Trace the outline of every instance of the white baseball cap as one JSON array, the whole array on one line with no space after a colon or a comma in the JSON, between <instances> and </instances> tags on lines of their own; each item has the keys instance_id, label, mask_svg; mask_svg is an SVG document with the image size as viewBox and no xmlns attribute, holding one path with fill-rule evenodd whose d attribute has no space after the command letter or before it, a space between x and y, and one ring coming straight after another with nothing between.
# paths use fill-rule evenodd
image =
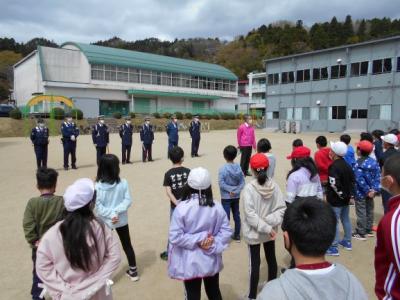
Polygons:
<instances>
[{"instance_id":1,"label":"white baseball cap","mask_svg":"<svg viewBox=\"0 0 400 300\"><path fill-rule=\"evenodd\" d=\"M340 141L338 142L333 142L331 141L330 143L331 149L335 154L342 157L346 155L348 148L348 147L345 143Z\"/></svg>"},{"instance_id":2,"label":"white baseball cap","mask_svg":"<svg viewBox=\"0 0 400 300\"><path fill-rule=\"evenodd\" d=\"M385 142L390 144L395 145L398 143L398 139L396 135L390 133L388 134L387 134L383 136L381 136L381 139Z\"/></svg>"},{"instance_id":3,"label":"white baseball cap","mask_svg":"<svg viewBox=\"0 0 400 300\"><path fill-rule=\"evenodd\" d=\"M64 200L64 206L68 212L72 212L86 205L93 200L94 190L95 192L94 184L92 180L88 178L82 178L77 180L71 185L67 188L63 196Z\"/></svg>"},{"instance_id":4,"label":"white baseball cap","mask_svg":"<svg viewBox=\"0 0 400 300\"><path fill-rule=\"evenodd\" d=\"M211 185L211 177L209 171L204 168L200 167L197 168L193 169L192 169L189 174L187 184L192 188L196 190L204 190L210 187Z\"/></svg>"}]
</instances>

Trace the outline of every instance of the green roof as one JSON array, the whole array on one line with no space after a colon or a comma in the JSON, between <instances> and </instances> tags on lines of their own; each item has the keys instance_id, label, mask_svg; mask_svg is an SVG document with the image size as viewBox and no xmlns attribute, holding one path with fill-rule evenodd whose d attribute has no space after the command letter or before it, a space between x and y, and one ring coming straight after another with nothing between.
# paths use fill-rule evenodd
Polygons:
<instances>
[{"instance_id":1,"label":"green roof","mask_svg":"<svg viewBox=\"0 0 400 300\"><path fill-rule=\"evenodd\" d=\"M238 78L234 73L222 66L215 64L208 63L160 55L122 49L113 48L81 43L67 42L60 46L63 47L70 45L74 46L81 50L87 58L90 64L105 64L114 65L166 72L181 73L191 75L230 80L237 80Z\"/></svg>"},{"instance_id":2,"label":"green roof","mask_svg":"<svg viewBox=\"0 0 400 300\"><path fill-rule=\"evenodd\" d=\"M127 91L129 95L153 96L176 97L188 98L197 99L201 99L216 100L220 98L221 97L216 96L204 95L200 94L186 93L168 92L164 92L147 90L137 90L131 89Z\"/></svg>"}]
</instances>

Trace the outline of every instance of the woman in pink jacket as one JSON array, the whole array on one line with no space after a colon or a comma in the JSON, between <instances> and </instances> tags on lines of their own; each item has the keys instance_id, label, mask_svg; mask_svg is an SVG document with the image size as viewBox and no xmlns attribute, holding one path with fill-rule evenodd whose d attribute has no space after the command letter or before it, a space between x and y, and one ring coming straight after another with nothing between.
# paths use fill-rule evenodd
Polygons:
<instances>
[{"instance_id":1,"label":"woman in pink jacket","mask_svg":"<svg viewBox=\"0 0 400 300\"><path fill-rule=\"evenodd\" d=\"M120 251L118 241L109 229L96 219L92 211L96 199L93 181L83 177L68 187L64 195L64 203L67 213L63 221L57 223L49 229L40 242L37 252L36 270L38 275L43 282L45 288L52 299L69 300L87 299L106 300L112 299L111 288L112 282L110 278L113 272L118 268L120 261Z\"/></svg>"},{"instance_id":2,"label":"woman in pink jacket","mask_svg":"<svg viewBox=\"0 0 400 300\"><path fill-rule=\"evenodd\" d=\"M250 159L252 152L252 148L256 151L256 142L254 128L252 125L252 119L250 115L245 115L244 118L245 122L238 128L237 133L237 140L239 148L241 152L241 158L240 165L243 172L245 176L252 176L248 171Z\"/></svg>"}]
</instances>

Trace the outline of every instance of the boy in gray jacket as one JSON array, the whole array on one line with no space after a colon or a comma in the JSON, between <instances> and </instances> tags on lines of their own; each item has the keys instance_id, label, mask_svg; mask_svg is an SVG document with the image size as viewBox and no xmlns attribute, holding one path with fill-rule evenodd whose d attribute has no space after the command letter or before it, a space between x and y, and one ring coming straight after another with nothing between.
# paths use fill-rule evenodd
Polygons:
<instances>
[{"instance_id":1,"label":"boy in gray jacket","mask_svg":"<svg viewBox=\"0 0 400 300\"><path fill-rule=\"evenodd\" d=\"M336 230L336 218L331 208L324 202L311 199L302 199L296 201L288 207L285 213L282 226L285 247L294 258L296 264L296 268L287 270L281 277L268 283L263 289L257 299L265 300L306 299L319 299L330 300L351 299L364 300L368 299L364 289L356 277L344 267L342 265L329 263L325 259L325 253L330 246L335 236Z\"/></svg>"}]
</instances>

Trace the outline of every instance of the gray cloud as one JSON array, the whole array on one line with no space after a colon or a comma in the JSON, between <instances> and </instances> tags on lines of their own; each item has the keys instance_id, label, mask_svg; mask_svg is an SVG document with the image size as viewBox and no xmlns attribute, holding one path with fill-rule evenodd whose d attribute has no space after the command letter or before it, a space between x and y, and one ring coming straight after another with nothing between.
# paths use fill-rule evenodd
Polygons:
<instances>
[{"instance_id":1,"label":"gray cloud","mask_svg":"<svg viewBox=\"0 0 400 300\"><path fill-rule=\"evenodd\" d=\"M60 43L67 41L91 42L117 36L127 40L133 40L154 37L171 40L175 38L204 37L218 37L224 39L231 39L238 35L247 33L250 29L281 20L295 21L301 18L307 26L317 21L328 21L336 15L340 21L348 14L352 15L353 20L363 18L384 17L399 18L398 0L338 0L334 1L310 0L285 0L277 1L255 0L248 1L238 0L125 0L105 1L87 0L83 1L73 0L65 1L43 0L0 0L0 36L14 37L17 41L26 41L34 37L45 37Z\"/></svg>"}]
</instances>

